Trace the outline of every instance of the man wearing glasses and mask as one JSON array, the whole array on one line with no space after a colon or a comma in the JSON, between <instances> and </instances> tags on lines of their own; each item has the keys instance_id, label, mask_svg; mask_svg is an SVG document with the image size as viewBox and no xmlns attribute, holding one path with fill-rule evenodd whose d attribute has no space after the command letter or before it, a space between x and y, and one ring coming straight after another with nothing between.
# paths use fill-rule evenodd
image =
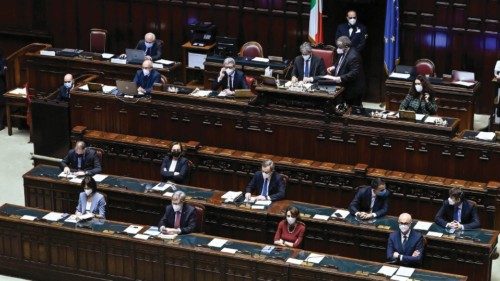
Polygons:
<instances>
[{"instance_id":1,"label":"man wearing glasses and mask","mask_svg":"<svg viewBox=\"0 0 500 281\"><path fill-rule=\"evenodd\" d=\"M256 200L260 201L263 200L268 200L275 201L283 199L285 196L285 185L284 181L282 177L279 173L274 172L274 164L272 160L263 160L261 167L261 171L256 172L253 177L249 184L247 185L246 190L245 199L249 200L253 194L257 195Z\"/></svg>"},{"instance_id":2,"label":"man wearing glasses and mask","mask_svg":"<svg viewBox=\"0 0 500 281\"><path fill-rule=\"evenodd\" d=\"M346 18L347 22L340 24L337 28L336 33L335 40L342 36L345 36L349 38L351 42L351 47L355 49L360 53L361 53L365 46L367 37L368 37L366 27L357 20L357 16L356 11L352 10L348 10Z\"/></svg>"},{"instance_id":3,"label":"man wearing glasses and mask","mask_svg":"<svg viewBox=\"0 0 500 281\"><path fill-rule=\"evenodd\" d=\"M224 94L224 95L229 96L234 94L235 89L248 89L248 85L246 84L246 80L245 76L243 72L235 69L235 61L232 57L227 57L224 61L218 77L214 82L212 88L213 91L218 91L220 88Z\"/></svg>"}]
</instances>

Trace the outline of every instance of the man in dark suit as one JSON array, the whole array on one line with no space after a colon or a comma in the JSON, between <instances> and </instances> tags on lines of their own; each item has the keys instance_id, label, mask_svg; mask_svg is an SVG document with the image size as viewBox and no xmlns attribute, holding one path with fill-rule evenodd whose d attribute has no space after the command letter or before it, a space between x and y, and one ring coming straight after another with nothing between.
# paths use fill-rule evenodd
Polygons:
<instances>
[{"instance_id":1,"label":"man in dark suit","mask_svg":"<svg viewBox=\"0 0 500 281\"><path fill-rule=\"evenodd\" d=\"M364 219L369 219L386 215L388 208L388 199L389 193L386 189L385 183L379 178L372 180L371 186L360 186L354 198L349 206L349 210L351 214L359 218Z\"/></svg>"},{"instance_id":2,"label":"man in dark suit","mask_svg":"<svg viewBox=\"0 0 500 281\"><path fill-rule=\"evenodd\" d=\"M328 73L335 76L329 78L333 81L340 84L345 88L342 97L349 106L362 106L362 98L366 90L365 79L362 61L360 54L355 49L350 47L351 43L350 39L344 36L342 36L336 40L337 52L339 54L339 58L335 64L327 69Z\"/></svg>"},{"instance_id":3,"label":"man in dark suit","mask_svg":"<svg viewBox=\"0 0 500 281\"><path fill-rule=\"evenodd\" d=\"M307 82L313 82L315 76L322 76L326 74L326 68L323 59L312 55L312 47L309 42L304 42L300 47L301 55L296 57L294 61L292 73L292 82L302 81Z\"/></svg>"},{"instance_id":4,"label":"man in dark suit","mask_svg":"<svg viewBox=\"0 0 500 281\"><path fill-rule=\"evenodd\" d=\"M449 198L443 202L442 206L436 215L435 222L440 226L449 228L462 230L467 229L475 229L480 227L480 223L475 202L471 201L465 199L462 189L458 187L455 187L449 190Z\"/></svg>"},{"instance_id":5,"label":"man in dark suit","mask_svg":"<svg viewBox=\"0 0 500 281\"><path fill-rule=\"evenodd\" d=\"M263 160L261 171L255 173L252 179L246 188L246 192L245 197L248 201L251 197L252 192L258 195L256 199L259 200L268 200L275 201L283 199L285 196L285 185L282 176L274 171L274 164L272 160Z\"/></svg>"},{"instance_id":6,"label":"man in dark suit","mask_svg":"<svg viewBox=\"0 0 500 281\"><path fill-rule=\"evenodd\" d=\"M165 157L162 163L161 167L161 171L162 181L172 181L179 184L183 183L186 179L189 172L189 168L188 159L183 157L183 149L181 143L173 142L170 151L171 151L170 155Z\"/></svg>"},{"instance_id":7,"label":"man in dark suit","mask_svg":"<svg viewBox=\"0 0 500 281\"><path fill-rule=\"evenodd\" d=\"M77 176L81 176L88 175L92 176L101 172L101 166L100 161L97 155L95 150L86 148L84 141L78 141L75 146L75 148L70 150L65 158L61 162L62 167L64 172L68 174L73 170Z\"/></svg>"},{"instance_id":8,"label":"man in dark suit","mask_svg":"<svg viewBox=\"0 0 500 281\"><path fill-rule=\"evenodd\" d=\"M338 26L336 31L335 40L342 36L348 37L352 41L351 47L356 49L360 54L365 47L367 36L368 38L366 26L357 21L357 16L356 11L352 10L348 10L346 18L347 22L343 23Z\"/></svg>"},{"instance_id":9,"label":"man in dark suit","mask_svg":"<svg viewBox=\"0 0 500 281\"><path fill-rule=\"evenodd\" d=\"M142 64L142 69L138 70L134 78L133 82L135 82L138 88L138 92L145 94L150 94L153 87L154 83L161 83L161 74L156 70L153 67L152 61L146 59Z\"/></svg>"},{"instance_id":10,"label":"man in dark suit","mask_svg":"<svg viewBox=\"0 0 500 281\"><path fill-rule=\"evenodd\" d=\"M60 87L58 95L56 99L56 100L60 101L69 102L70 98L70 92L74 87L74 80L72 74L66 74L64 77L64 84Z\"/></svg>"},{"instance_id":11,"label":"man in dark suit","mask_svg":"<svg viewBox=\"0 0 500 281\"><path fill-rule=\"evenodd\" d=\"M161 59L162 53L162 45L163 45L161 40L156 40L155 34L151 33L147 33L144 38L144 40L140 40L137 45L135 49L142 50L145 52L145 57L147 60L151 60L155 61Z\"/></svg>"},{"instance_id":12,"label":"man in dark suit","mask_svg":"<svg viewBox=\"0 0 500 281\"><path fill-rule=\"evenodd\" d=\"M164 214L160 221L158 226L160 231L165 234L187 234L193 232L196 228L196 211L194 207L189 205L185 203L186 196L184 192L180 191L176 191L172 196L172 204L167 206Z\"/></svg>"},{"instance_id":13,"label":"man in dark suit","mask_svg":"<svg viewBox=\"0 0 500 281\"><path fill-rule=\"evenodd\" d=\"M424 242L422 234L416 231L410 229L412 222L411 214L404 213L399 216L399 229L390 234L387 249L387 260L404 266L416 267L422 264L424 248Z\"/></svg>"},{"instance_id":14,"label":"man in dark suit","mask_svg":"<svg viewBox=\"0 0 500 281\"><path fill-rule=\"evenodd\" d=\"M235 69L235 61L232 57L227 57L224 61L218 77L214 82L212 86L212 90L217 91L220 89L222 90L220 96L229 96L234 94L234 89L248 89L248 85L247 85L245 76L243 72Z\"/></svg>"}]
</instances>

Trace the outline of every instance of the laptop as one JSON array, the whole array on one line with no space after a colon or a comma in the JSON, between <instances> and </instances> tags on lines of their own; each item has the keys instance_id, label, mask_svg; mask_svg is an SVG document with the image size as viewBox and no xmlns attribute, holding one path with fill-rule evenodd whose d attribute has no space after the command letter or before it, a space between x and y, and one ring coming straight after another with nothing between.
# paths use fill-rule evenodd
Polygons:
<instances>
[{"instance_id":1,"label":"laptop","mask_svg":"<svg viewBox=\"0 0 500 281\"><path fill-rule=\"evenodd\" d=\"M145 58L145 53L143 50L131 49L126 49L126 57L127 63L134 64L141 64L144 62Z\"/></svg>"},{"instance_id":2,"label":"laptop","mask_svg":"<svg viewBox=\"0 0 500 281\"><path fill-rule=\"evenodd\" d=\"M475 80L475 76L474 72L460 71L456 70L452 70L452 80L455 81L474 82Z\"/></svg>"},{"instance_id":3,"label":"laptop","mask_svg":"<svg viewBox=\"0 0 500 281\"><path fill-rule=\"evenodd\" d=\"M399 110L399 118L401 119L412 120L416 120L416 113L413 111L403 110Z\"/></svg>"},{"instance_id":4,"label":"laptop","mask_svg":"<svg viewBox=\"0 0 500 281\"><path fill-rule=\"evenodd\" d=\"M87 83L87 84L89 91L96 92L101 92L103 91L102 88L103 85L98 83L89 83L91 82Z\"/></svg>"},{"instance_id":5,"label":"laptop","mask_svg":"<svg viewBox=\"0 0 500 281\"><path fill-rule=\"evenodd\" d=\"M119 93L122 94L126 95L137 96L138 94L137 87L136 83L129 81L120 80L116 80L116 85Z\"/></svg>"}]
</instances>

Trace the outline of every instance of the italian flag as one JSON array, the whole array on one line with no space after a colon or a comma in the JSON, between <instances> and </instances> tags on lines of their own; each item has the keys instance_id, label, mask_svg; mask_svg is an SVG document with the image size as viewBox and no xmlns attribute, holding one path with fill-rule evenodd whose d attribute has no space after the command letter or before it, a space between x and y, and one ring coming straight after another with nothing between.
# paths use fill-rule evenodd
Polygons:
<instances>
[{"instance_id":1,"label":"italian flag","mask_svg":"<svg viewBox=\"0 0 500 281\"><path fill-rule=\"evenodd\" d=\"M323 41L323 31L322 16L322 12L323 0L311 0L310 5L311 11L310 9L309 30L309 38L311 42L316 44L324 42Z\"/></svg>"}]
</instances>

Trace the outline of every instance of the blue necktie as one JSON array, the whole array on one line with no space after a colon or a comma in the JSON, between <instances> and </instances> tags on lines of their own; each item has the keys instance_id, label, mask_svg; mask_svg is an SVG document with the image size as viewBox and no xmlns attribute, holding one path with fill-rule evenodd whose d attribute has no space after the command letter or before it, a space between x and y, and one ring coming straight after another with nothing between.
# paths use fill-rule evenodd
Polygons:
<instances>
[{"instance_id":1,"label":"blue necktie","mask_svg":"<svg viewBox=\"0 0 500 281\"><path fill-rule=\"evenodd\" d=\"M268 194L268 180L267 177L264 181L263 188L262 186L262 191L261 195L264 196L266 196L267 198Z\"/></svg>"},{"instance_id":2,"label":"blue necktie","mask_svg":"<svg viewBox=\"0 0 500 281\"><path fill-rule=\"evenodd\" d=\"M453 218L455 221L460 222L459 210L460 210L457 205L455 208L454 206L454 214Z\"/></svg>"},{"instance_id":3,"label":"blue necktie","mask_svg":"<svg viewBox=\"0 0 500 281\"><path fill-rule=\"evenodd\" d=\"M309 71L310 73L309 66L309 59L305 61L305 64L304 77L309 77Z\"/></svg>"}]
</instances>

